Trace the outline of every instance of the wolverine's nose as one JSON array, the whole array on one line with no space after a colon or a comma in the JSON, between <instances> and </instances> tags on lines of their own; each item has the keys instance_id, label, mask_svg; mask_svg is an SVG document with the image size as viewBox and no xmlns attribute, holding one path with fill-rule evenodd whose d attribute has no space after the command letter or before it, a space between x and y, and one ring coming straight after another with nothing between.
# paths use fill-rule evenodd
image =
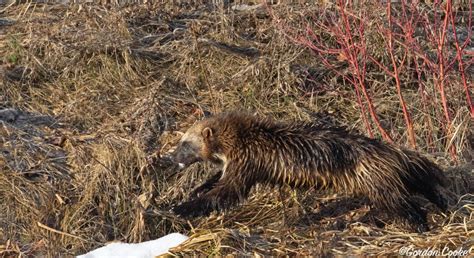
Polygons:
<instances>
[{"instance_id":1,"label":"wolverine's nose","mask_svg":"<svg viewBox=\"0 0 474 258\"><path fill-rule=\"evenodd\" d=\"M185 159L184 158L182 152L182 150L178 147L173 153L171 157L174 163L178 165L178 167L180 170L186 167Z\"/></svg>"}]
</instances>

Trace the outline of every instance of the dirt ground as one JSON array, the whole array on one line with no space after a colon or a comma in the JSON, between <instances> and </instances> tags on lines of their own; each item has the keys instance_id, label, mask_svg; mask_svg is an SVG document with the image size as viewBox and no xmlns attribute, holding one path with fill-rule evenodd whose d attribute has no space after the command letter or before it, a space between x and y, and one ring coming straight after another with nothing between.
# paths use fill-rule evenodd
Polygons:
<instances>
[{"instance_id":1,"label":"dirt ground","mask_svg":"<svg viewBox=\"0 0 474 258\"><path fill-rule=\"evenodd\" d=\"M421 234L413 232L401 223L369 207L363 199L312 190L304 191L256 187L247 201L235 209L188 221L176 217L168 211L172 205L186 199L190 191L213 172L210 164L196 164L178 173L176 166L159 157L171 150L181 135L193 122L208 114L234 109L243 109L282 120L334 119L362 133L366 131L352 86L331 71L306 48L293 42L275 22L275 15L285 18L289 26L295 26L310 8L300 5L234 5L226 7L201 4L137 4L118 7L88 4L34 4L28 1L22 4L0 5L0 211L0 253L1 257L40 255L52 256L81 254L111 241L138 242L157 238L172 232L190 235L190 240L172 251L180 255L191 254L212 255L237 254L249 256L272 255L317 255L398 254L401 248L444 250L464 249L473 254L474 236L474 133L471 117L460 94L452 88L448 93L453 114L454 132L449 140L436 125L443 118L437 110L427 112L418 101L418 91L408 85L402 90L412 112L417 141L417 149L442 166L450 182L446 193L450 206L448 213L441 213L425 200L419 200L428 211L431 231ZM379 74L367 71L370 92L382 124L392 136L396 144L408 146L407 134L396 91ZM342 59L338 68L343 73L351 73ZM448 145L456 147L455 160L448 150ZM428 141L425 136L429 131L435 136ZM435 126L428 127L426 121L432 121ZM434 99L433 108L441 105Z\"/></svg>"}]
</instances>

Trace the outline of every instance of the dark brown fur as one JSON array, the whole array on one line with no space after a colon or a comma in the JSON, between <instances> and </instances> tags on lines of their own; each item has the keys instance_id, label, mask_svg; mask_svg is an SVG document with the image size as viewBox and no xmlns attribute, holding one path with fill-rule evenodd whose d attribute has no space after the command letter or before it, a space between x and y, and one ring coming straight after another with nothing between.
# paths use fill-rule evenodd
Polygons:
<instances>
[{"instance_id":1,"label":"dark brown fur","mask_svg":"<svg viewBox=\"0 0 474 258\"><path fill-rule=\"evenodd\" d=\"M257 183L276 185L288 185L294 188L315 187L319 189L329 188L341 193L365 196L377 207L406 219L421 231L427 230L426 214L410 197L414 194L421 194L444 211L448 205L438 189L445 183L443 172L436 165L417 153L349 132L344 128L325 123L309 122L281 123L240 112L232 112L218 115L199 122L186 132L175 153L175 160L185 166L204 159L222 165L222 173L214 176L192 193L195 198L174 208L175 213L190 217L209 214L212 210L220 210L228 208L247 198L250 190Z\"/></svg>"}]
</instances>

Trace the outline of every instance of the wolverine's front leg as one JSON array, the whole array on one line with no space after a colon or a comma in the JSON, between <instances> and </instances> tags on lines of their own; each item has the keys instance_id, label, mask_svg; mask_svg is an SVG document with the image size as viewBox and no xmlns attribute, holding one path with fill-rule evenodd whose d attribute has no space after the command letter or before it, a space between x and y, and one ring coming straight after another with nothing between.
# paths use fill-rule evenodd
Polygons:
<instances>
[{"instance_id":1,"label":"wolverine's front leg","mask_svg":"<svg viewBox=\"0 0 474 258\"><path fill-rule=\"evenodd\" d=\"M190 198L192 199L198 196L211 190L217 183L221 178L223 173L222 170L219 170L218 172L206 181L201 185L194 189L190 194Z\"/></svg>"},{"instance_id":2,"label":"wolverine's front leg","mask_svg":"<svg viewBox=\"0 0 474 258\"><path fill-rule=\"evenodd\" d=\"M207 215L216 210L225 210L247 198L253 183L245 171L234 170L230 165L224 173L224 177L218 181L213 189L190 201L181 204L173 208L174 213L183 217L193 217Z\"/></svg>"},{"instance_id":3,"label":"wolverine's front leg","mask_svg":"<svg viewBox=\"0 0 474 258\"><path fill-rule=\"evenodd\" d=\"M244 188L240 186L219 183L215 188L197 198L187 202L181 204L173 208L173 212L178 215L184 217L190 217L203 216L209 215L212 211L217 210L224 210L236 204L245 199L248 195L248 191Z\"/></svg>"}]
</instances>

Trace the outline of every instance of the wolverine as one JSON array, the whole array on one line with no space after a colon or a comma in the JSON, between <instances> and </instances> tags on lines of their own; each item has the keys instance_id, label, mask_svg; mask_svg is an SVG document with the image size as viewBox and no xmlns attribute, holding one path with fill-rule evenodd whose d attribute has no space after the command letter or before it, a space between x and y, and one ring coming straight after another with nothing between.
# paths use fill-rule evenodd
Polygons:
<instances>
[{"instance_id":1,"label":"wolverine","mask_svg":"<svg viewBox=\"0 0 474 258\"><path fill-rule=\"evenodd\" d=\"M447 202L440 192L446 181L442 170L435 164L418 153L354 133L341 126L323 122L302 122L284 123L238 111L219 114L197 122L184 133L173 155L173 159L182 167L201 161L208 161L220 165L221 170L193 192L191 200L175 206L172 210L179 216L192 217L207 215L216 210L225 210L245 200L254 184L264 184L278 186L288 185L293 188L304 188L329 189L339 193L366 197L372 205L407 221L420 232L429 230L427 223L427 215L411 197L416 194L423 196L442 210L447 210Z\"/></svg>"}]
</instances>

